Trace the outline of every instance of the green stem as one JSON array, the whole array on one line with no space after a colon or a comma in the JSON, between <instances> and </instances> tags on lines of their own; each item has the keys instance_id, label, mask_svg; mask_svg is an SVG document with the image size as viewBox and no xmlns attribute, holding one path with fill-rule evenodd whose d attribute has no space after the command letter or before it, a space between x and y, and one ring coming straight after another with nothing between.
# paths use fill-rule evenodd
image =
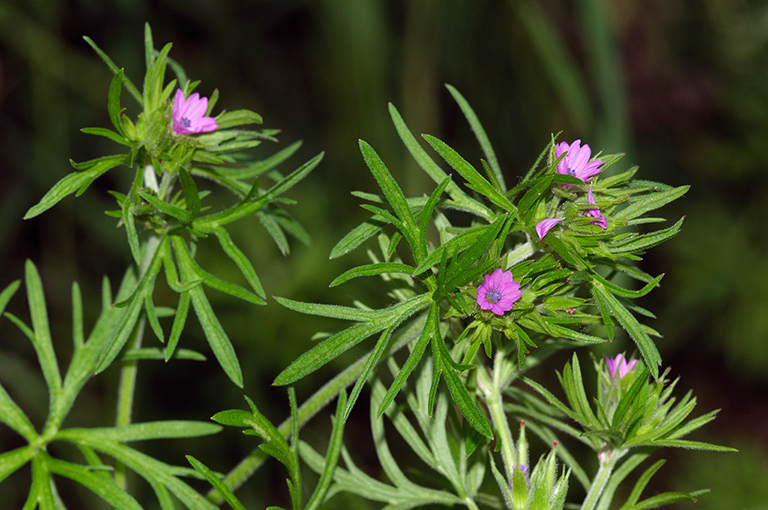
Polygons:
<instances>
[{"instance_id":1,"label":"green stem","mask_svg":"<svg viewBox=\"0 0 768 510\"><path fill-rule=\"evenodd\" d=\"M501 392L502 382L506 379L504 375L505 369L503 355L500 353L495 357L493 379L492 381L483 367L479 367L477 373L479 385L483 391L497 435L497 439L501 446L501 451L507 478L511 482L517 460L513 438L503 407Z\"/></svg>"},{"instance_id":2,"label":"green stem","mask_svg":"<svg viewBox=\"0 0 768 510\"><path fill-rule=\"evenodd\" d=\"M126 426L130 424L135 393L138 364L137 360L123 362L121 370L117 397L116 420L116 427ZM160 238L152 235L147 241L140 271L139 281L148 268L160 243ZM146 321L143 317L138 323L131 338L127 344L127 350L139 348L142 343ZM126 489L126 465L120 462L116 462L114 474L115 483L119 487Z\"/></svg>"},{"instance_id":3,"label":"green stem","mask_svg":"<svg viewBox=\"0 0 768 510\"><path fill-rule=\"evenodd\" d=\"M593 510L597 503L618 461L626 452L626 450L604 450L598 454L600 465L597 473L594 478L584 501L580 510Z\"/></svg>"},{"instance_id":4,"label":"green stem","mask_svg":"<svg viewBox=\"0 0 768 510\"><path fill-rule=\"evenodd\" d=\"M518 245L511 251L507 253L507 269L531 257L535 252L534 246L532 240L529 239L525 242Z\"/></svg>"},{"instance_id":5,"label":"green stem","mask_svg":"<svg viewBox=\"0 0 768 510\"><path fill-rule=\"evenodd\" d=\"M479 510L479 508L477 504L472 498L466 497L464 500L465 505L471 510Z\"/></svg>"},{"instance_id":6,"label":"green stem","mask_svg":"<svg viewBox=\"0 0 768 510\"><path fill-rule=\"evenodd\" d=\"M368 353L347 368L323 386L304 402L298 409L299 421L299 428L308 421L332 400L341 390L350 386L359 376L371 353ZM231 490L235 490L245 483L250 477L265 461L266 455L261 449L257 448L229 472L222 481ZM393 354L419 337L424 326L426 315L425 313L408 327L391 347L389 354ZM290 417L278 426L278 430L287 440L292 434L292 426ZM223 497L213 489L206 496L208 500L220 506L224 501Z\"/></svg>"}]
</instances>

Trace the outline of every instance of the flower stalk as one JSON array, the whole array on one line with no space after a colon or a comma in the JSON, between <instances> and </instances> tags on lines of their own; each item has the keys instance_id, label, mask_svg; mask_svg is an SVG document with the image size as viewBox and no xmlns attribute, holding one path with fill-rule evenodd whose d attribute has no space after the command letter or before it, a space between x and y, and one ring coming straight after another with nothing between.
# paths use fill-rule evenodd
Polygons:
<instances>
[{"instance_id":1,"label":"flower stalk","mask_svg":"<svg viewBox=\"0 0 768 510\"><path fill-rule=\"evenodd\" d=\"M596 506L605 487L613 472L618 462L626 453L627 449L620 449L612 450L609 449L599 452L598 457L600 462L598 470L594 478L580 510L593 510Z\"/></svg>"},{"instance_id":2,"label":"flower stalk","mask_svg":"<svg viewBox=\"0 0 768 510\"><path fill-rule=\"evenodd\" d=\"M492 422L497 433L496 438L500 443L503 462L508 480L512 479L518 459L512 434L504 411L501 390L502 384L509 381L509 363L505 363L504 353L498 352L494 361L493 378L491 379L485 369L481 368L477 370L479 386L482 390L491 416Z\"/></svg>"}]
</instances>

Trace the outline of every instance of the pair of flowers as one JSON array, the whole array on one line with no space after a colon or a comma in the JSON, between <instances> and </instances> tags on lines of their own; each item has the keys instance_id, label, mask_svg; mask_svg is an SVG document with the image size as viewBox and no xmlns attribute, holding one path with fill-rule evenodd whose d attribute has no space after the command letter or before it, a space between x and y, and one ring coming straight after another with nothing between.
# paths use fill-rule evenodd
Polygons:
<instances>
[{"instance_id":1,"label":"pair of flowers","mask_svg":"<svg viewBox=\"0 0 768 510\"><path fill-rule=\"evenodd\" d=\"M602 160L590 161L591 149L588 144L581 145L581 140L576 140L570 145L563 141L555 147L555 157L558 158L564 154L557 167L557 172L564 175L568 175L579 179L586 183L601 171ZM539 222L535 228L540 240L542 240L552 228L563 220L563 218L548 218ZM603 229L607 229L607 220L600 212L599 208L595 207L584 210L584 215L595 219L588 223L598 225ZM592 183L587 193L588 204L596 205L592 191ZM569 187L571 185L563 185Z\"/></svg>"}]
</instances>

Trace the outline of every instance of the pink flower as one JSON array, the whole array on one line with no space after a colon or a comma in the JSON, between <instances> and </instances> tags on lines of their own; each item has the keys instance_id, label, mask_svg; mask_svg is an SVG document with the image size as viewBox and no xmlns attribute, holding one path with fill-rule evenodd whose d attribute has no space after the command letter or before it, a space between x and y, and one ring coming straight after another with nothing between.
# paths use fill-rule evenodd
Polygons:
<instances>
[{"instance_id":1,"label":"pink flower","mask_svg":"<svg viewBox=\"0 0 768 510\"><path fill-rule=\"evenodd\" d=\"M561 154L565 153L565 155L560 161L557 166L557 173L575 177L585 182L591 180L594 175L598 174L602 170L598 167L604 162L600 160L589 161L591 154L591 149L587 143L582 148L580 139L578 139L569 146L566 142L559 143L555 148L555 157L558 158ZM563 185L569 188L570 185Z\"/></svg>"},{"instance_id":2,"label":"pink flower","mask_svg":"<svg viewBox=\"0 0 768 510\"><path fill-rule=\"evenodd\" d=\"M216 130L218 126L214 118L205 116L208 106L208 98L201 98L198 93L193 93L186 99L181 89L177 89L174 99L172 116L173 122L172 130L178 135L184 135L208 132Z\"/></svg>"},{"instance_id":3,"label":"pink flower","mask_svg":"<svg viewBox=\"0 0 768 510\"><path fill-rule=\"evenodd\" d=\"M503 315L505 311L510 310L515 302L523 295L520 289L520 283L514 281L511 271L502 271L500 268L495 270L492 274L486 274L484 278L484 282L478 289L477 302L481 309L486 310L490 310L497 315Z\"/></svg>"},{"instance_id":4,"label":"pink flower","mask_svg":"<svg viewBox=\"0 0 768 510\"><path fill-rule=\"evenodd\" d=\"M607 229L607 220L600 212L599 208L592 208L584 210L584 215L590 217L597 219L594 221L590 221L589 224L594 224L599 226L603 229ZM596 205L592 192L592 185L590 182L590 187L588 191L588 203L592 205Z\"/></svg>"},{"instance_id":5,"label":"pink flower","mask_svg":"<svg viewBox=\"0 0 768 510\"><path fill-rule=\"evenodd\" d=\"M608 368L611 379L615 378L617 371L619 375L619 379L621 379L631 371L638 362L639 361L633 359L627 362L623 354L617 354L614 358L606 357L606 364Z\"/></svg>"},{"instance_id":6,"label":"pink flower","mask_svg":"<svg viewBox=\"0 0 768 510\"><path fill-rule=\"evenodd\" d=\"M541 221L537 224L535 228L540 240L542 240L553 227L563 220L561 218L548 218Z\"/></svg>"}]
</instances>

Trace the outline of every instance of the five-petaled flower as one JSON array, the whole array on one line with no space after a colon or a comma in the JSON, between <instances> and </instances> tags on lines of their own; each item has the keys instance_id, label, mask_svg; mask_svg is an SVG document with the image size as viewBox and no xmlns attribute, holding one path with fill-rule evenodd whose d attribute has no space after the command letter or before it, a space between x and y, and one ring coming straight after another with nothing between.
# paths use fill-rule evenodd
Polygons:
<instances>
[{"instance_id":1,"label":"five-petaled flower","mask_svg":"<svg viewBox=\"0 0 768 510\"><path fill-rule=\"evenodd\" d=\"M620 353L613 358L609 357L606 357L606 364L608 368L611 379L614 379L618 371L619 379L621 379L627 375L634 367L638 362L638 360L633 359L627 362L623 354Z\"/></svg>"},{"instance_id":2,"label":"five-petaled flower","mask_svg":"<svg viewBox=\"0 0 768 510\"><path fill-rule=\"evenodd\" d=\"M591 150L588 144L581 145L581 140L577 139L573 143L569 145L564 141L555 146L555 157L559 158L564 152L565 154L556 167L559 174L569 175L585 182L591 181L592 177L601 171L600 166L604 162L601 160L590 161L591 154ZM567 188L571 185L563 185Z\"/></svg>"},{"instance_id":3,"label":"five-petaled flower","mask_svg":"<svg viewBox=\"0 0 768 510\"><path fill-rule=\"evenodd\" d=\"M172 118L173 122L172 129L178 135L186 135L213 131L218 128L216 121L213 117L205 116L208 106L208 99L204 97L201 98L198 93L193 93L186 99L181 89L177 89L174 99Z\"/></svg>"},{"instance_id":4,"label":"five-petaled flower","mask_svg":"<svg viewBox=\"0 0 768 510\"><path fill-rule=\"evenodd\" d=\"M548 218L541 221L536 225L535 229L537 233L540 240L542 240L553 227L562 221L562 218Z\"/></svg>"},{"instance_id":5,"label":"five-petaled flower","mask_svg":"<svg viewBox=\"0 0 768 510\"><path fill-rule=\"evenodd\" d=\"M502 271L500 268L495 270L492 274L486 274L484 278L484 283L478 287L477 302L481 309L486 310L490 310L497 315L503 315L505 311L510 310L515 302L523 295L520 289L520 283L514 281L511 271Z\"/></svg>"},{"instance_id":6,"label":"five-petaled flower","mask_svg":"<svg viewBox=\"0 0 768 510\"><path fill-rule=\"evenodd\" d=\"M597 219L588 223L593 224L600 226L603 230L607 228L607 220L600 212L599 208L595 207L596 208L592 208L584 210L584 215L590 217ZM588 203L591 205L596 205L592 192L592 185L590 182L590 187L588 191Z\"/></svg>"}]
</instances>

